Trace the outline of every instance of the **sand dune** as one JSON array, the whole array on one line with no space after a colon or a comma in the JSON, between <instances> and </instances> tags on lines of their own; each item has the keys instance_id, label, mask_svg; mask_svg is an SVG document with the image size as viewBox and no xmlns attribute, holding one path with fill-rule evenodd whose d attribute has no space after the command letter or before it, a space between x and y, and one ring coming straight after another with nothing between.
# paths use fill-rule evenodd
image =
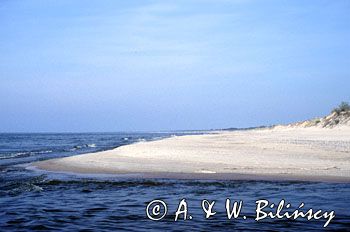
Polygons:
<instances>
[{"instance_id":1,"label":"sand dune","mask_svg":"<svg viewBox=\"0 0 350 232\"><path fill-rule=\"evenodd\" d=\"M146 177L214 178L225 179L279 179L302 180L337 180L350 181L350 126L339 127L331 129L314 127L306 128L299 128L277 127L273 129L259 129L242 131L220 132L213 134L173 137L161 140L148 142L141 142L116 148L112 150L38 162L32 165L38 168L51 171L83 173L99 173L114 174L137 173Z\"/></svg>"}]
</instances>

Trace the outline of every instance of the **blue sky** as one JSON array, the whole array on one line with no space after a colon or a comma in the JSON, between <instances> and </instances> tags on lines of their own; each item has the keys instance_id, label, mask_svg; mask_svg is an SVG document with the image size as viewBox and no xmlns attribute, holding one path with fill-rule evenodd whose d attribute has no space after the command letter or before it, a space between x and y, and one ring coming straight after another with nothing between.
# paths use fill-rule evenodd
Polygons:
<instances>
[{"instance_id":1,"label":"blue sky","mask_svg":"<svg viewBox=\"0 0 350 232\"><path fill-rule=\"evenodd\" d=\"M350 101L350 1L276 1L228 0L131 1L6 0L0 2L0 130L6 132L143 131L245 127L290 122L324 115L343 100Z\"/></svg>"}]
</instances>

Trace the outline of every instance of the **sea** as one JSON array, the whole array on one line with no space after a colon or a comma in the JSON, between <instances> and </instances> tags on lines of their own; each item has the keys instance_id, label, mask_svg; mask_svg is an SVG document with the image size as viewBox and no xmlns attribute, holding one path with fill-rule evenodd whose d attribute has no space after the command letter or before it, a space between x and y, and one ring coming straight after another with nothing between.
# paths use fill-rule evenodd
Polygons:
<instances>
[{"instance_id":1,"label":"sea","mask_svg":"<svg viewBox=\"0 0 350 232\"><path fill-rule=\"evenodd\" d=\"M325 231L350 231L350 183L338 183L287 181L204 180L188 179L143 179L137 176L109 175L85 175L69 173L59 173L47 172L30 168L30 162L106 150L131 143L154 140L172 136L180 136L194 132L138 133L115 133L0 133L0 231ZM330 222L328 226L324 227L326 219L302 218L293 219L281 218L265 218L257 221L257 202L264 199L270 203L264 210L273 212L282 199L291 206L282 212L292 211L298 209L305 212L310 209L326 212L334 211L335 217ZM228 219L227 200L242 204L239 216ZM206 212L210 214L208 218Z\"/></svg>"}]
</instances>

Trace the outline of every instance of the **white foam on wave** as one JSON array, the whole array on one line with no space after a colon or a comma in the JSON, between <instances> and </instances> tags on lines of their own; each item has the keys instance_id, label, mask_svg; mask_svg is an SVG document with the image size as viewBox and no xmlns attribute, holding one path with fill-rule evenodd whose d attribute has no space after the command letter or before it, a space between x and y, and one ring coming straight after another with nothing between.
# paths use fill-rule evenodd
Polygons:
<instances>
[{"instance_id":1,"label":"white foam on wave","mask_svg":"<svg viewBox=\"0 0 350 232\"><path fill-rule=\"evenodd\" d=\"M85 144L83 145L78 145L74 146L71 150L70 148L70 151L74 151L80 149L88 147L91 148L95 148L96 146L96 144Z\"/></svg>"},{"instance_id":2,"label":"white foam on wave","mask_svg":"<svg viewBox=\"0 0 350 232\"><path fill-rule=\"evenodd\" d=\"M24 155L29 156L40 154L45 154L53 152L52 150L46 150L42 151L37 151L25 152L21 152L6 154L0 154L0 159L8 159L13 158L20 157Z\"/></svg>"},{"instance_id":3,"label":"white foam on wave","mask_svg":"<svg viewBox=\"0 0 350 232\"><path fill-rule=\"evenodd\" d=\"M37 152L33 151L35 152L30 152L30 154L44 154L54 152L51 150L47 150L43 151L35 151Z\"/></svg>"},{"instance_id":4,"label":"white foam on wave","mask_svg":"<svg viewBox=\"0 0 350 232\"><path fill-rule=\"evenodd\" d=\"M0 159L5 159L14 158L22 155L29 154L26 152L21 152L17 153L6 154L2 154L0 155Z\"/></svg>"}]
</instances>

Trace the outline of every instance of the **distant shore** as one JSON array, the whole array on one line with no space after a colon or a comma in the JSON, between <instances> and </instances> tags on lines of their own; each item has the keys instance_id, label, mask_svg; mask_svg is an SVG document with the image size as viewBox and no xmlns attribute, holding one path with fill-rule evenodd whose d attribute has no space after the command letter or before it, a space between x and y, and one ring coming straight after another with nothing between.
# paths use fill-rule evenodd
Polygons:
<instances>
[{"instance_id":1,"label":"distant shore","mask_svg":"<svg viewBox=\"0 0 350 232\"><path fill-rule=\"evenodd\" d=\"M48 171L93 174L135 174L140 177L151 178L220 179L274 180L330 181L350 182L350 126L330 129L320 128L270 128L239 131L228 131L202 135L188 135L147 142L140 142L119 147L113 150L42 161L33 163L32 167Z\"/></svg>"}]
</instances>

